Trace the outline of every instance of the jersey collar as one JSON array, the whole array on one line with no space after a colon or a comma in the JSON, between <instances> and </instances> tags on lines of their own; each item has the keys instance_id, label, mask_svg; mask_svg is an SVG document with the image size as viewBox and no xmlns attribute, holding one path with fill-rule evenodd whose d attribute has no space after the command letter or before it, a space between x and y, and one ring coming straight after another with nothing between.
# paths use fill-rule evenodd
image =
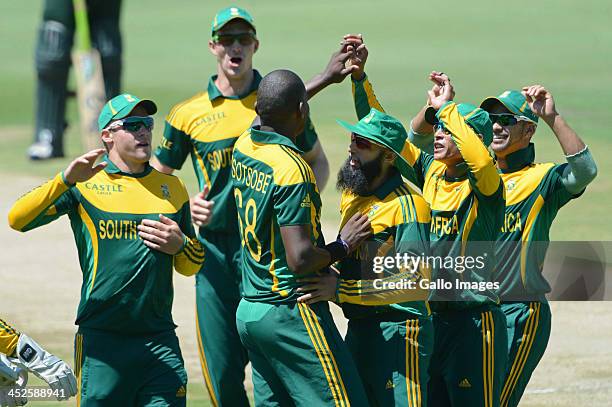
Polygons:
<instances>
[{"instance_id":1,"label":"jersey collar","mask_svg":"<svg viewBox=\"0 0 612 407\"><path fill-rule=\"evenodd\" d=\"M292 149L301 154L304 153L296 146L294 142L287 137L277 133L264 131L259 130L259 126L253 126L250 130L251 135L251 139L256 142L266 144L279 144L284 145Z\"/></svg>"},{"instance_id":2,"label":"jersey collar","mask_svg":"<svg viewBox=\"0 0 612 407\"><path fill-rule=\"evenodd\" d=\"M103 169L109 174L114 174L131 177L136 178L140 178L145 176L149 174L153 169L148 162L145 165L145 169L143 172L135 174L122 172L109 158L108 155L104 155L103 160L108 165Z\"/></svg>"},{"instance_id":3,"label":"jersey collar","mask_svg":"<svg viewBox=\"0 0 612 407\"><path fill-rule=\"evenodd\" d=\"M531 143L525 148L517 151L510 154L506 157L508 168L498 170L502 173L510 173L515 172L531 164L535 161L535 147L533 143Z\"/></svg>"},{"instance_id":4,"label":"jersey collar","mask_svg":"<svg viewBox=\"0 0 612 407\"><path fill-rule=\"evenodd\" d=\"M242 99L257 90L262 78L257 70L253 70L254 74L253 80L249 89L246 93L242 95L224 96L218 88L215 83L218 75L213 75L209 80L207 90L208 95L210 102L218 98L232 99L237 100Z\"/></svg>"},{"instance_id":5,"label":"jersey collar","mask_svg":"<svg viewBox=\"0 0 612 407\"><path fill-rule=\"evenodd\" d=\"M383 200L395 189L403 184L403 180L399 172L396 171L393 175L383 182L373 193L378 199Z\"/></svg>"}]
</instances>

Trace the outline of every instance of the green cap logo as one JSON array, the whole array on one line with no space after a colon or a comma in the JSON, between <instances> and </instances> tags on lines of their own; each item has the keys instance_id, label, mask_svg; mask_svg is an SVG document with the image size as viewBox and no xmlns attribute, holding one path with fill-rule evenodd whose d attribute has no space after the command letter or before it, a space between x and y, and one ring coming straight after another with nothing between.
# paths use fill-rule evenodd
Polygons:
<instances>
[{"instance_id":1,"label":"green cap logo","mask_svg":"<svg viewBox=\"0 0 612 407\"><path fill-rule=\"evenodd\" d=\"M98 120L98 127L100 132L113 120L125 118L130 114L132 110L138 106L142 106L146 111L148 115L154 115L157 111L157 107L153 101L146 99L142 100L131 94L122 94L113 98L106 103L100 113Z\"/></svg>"},{"instance_id":2,"label":"green cap logo","mask_svg":"<svg viewBox=\"0 0 612 407\"><path fill-rule=\"evenodd\" d=\"M235 19L239 19L243 20L249 24L253 29L256 32L254 21L251 15L245 10L241 8L235 6L231 6L223 9L218 12L215 16L212 23L211 28L211 32L213 36L217 31L224 27L226 24Z\"/></svg>"},{"instance_id":3,"label":"green cap logo","mask_svg":"<svg viewBox=\"0 0 612 407\"><path fill-rule=\"evenodd\" d=\"M497 97L491 97L487 98L481 103L480 107L488 112L497 104L500 104L513 114L519 116L537 124L538 122L538 117L530 108L525 97L521 92L514 90L507 90Z\"/></svg>"}]
</instances>

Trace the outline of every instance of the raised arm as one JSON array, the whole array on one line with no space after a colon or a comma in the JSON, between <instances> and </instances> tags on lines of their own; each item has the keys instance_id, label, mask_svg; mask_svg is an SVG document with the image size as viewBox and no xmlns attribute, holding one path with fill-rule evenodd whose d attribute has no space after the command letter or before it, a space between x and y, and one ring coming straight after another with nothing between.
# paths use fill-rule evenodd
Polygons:
<instances>
[{"instance_id":1,"label":"raised arm","mask_svg":"<svg viewBox=\"0 0 612 407\"><path fill-rule=\"evenodd\" d=\"M95 149L73 160L66 169L49 181L24 195L18 199L9 212L8 217L9 224L13 229L24 232L51 222L72 209L76 204L69 194L68 190L78 182L84 182L92 177L106 166L106 162L94 164L97 159L105 153L105 149Z\"/></svg>"},{"instance_id":2,"label":"raised arm","mask_svg":"<svg viewBox=\"0 0 612 407\"><path fill-rule=\"evenodd\" d=\"M522 88L522 92L526 98L530 108L537 115L545 121L552 130L560 144L565 155L568 165L563 172L561 180L567 191L574 194L581 192L597 175L597 168L593 158L588 148L582 140L557 111L555 103L552 94L541 85L534 85Z\"/></svg>"}]
</instances>

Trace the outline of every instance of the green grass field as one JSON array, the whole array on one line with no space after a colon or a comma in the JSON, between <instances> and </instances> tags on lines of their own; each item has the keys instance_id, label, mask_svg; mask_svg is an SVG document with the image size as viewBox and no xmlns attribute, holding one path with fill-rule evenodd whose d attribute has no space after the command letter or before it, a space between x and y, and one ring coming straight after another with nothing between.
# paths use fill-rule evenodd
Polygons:
<instances>
[{"instance_id":1,"label":"green grass field","mask_svg":"<svg viewBox=\"0 0 612 407\"><path fill-rule=\"evenodd\" d=\"M380 1L376 2L314 0L300 3L275 0L235 2L251 11L255 19L261 46L255 57L255 66L263 74L277 68L290 68L307 80L324 68L331 53L337 49L342 35L349 32L362 33L371 51L367 70L379 98L388 112L398 117L406 124L425 102L426 91L430 86L426 78L431 69L441 70L450 75L457 92L457 100L478 104L484 97L498 94L507 89L540 82L552 91L560 111L591 148L599 169L599 175L583 197L562 210L552 230L552 238L558 240L612 240L612 224L609 215L612 182L607 175L612 171L610 130L612 126L610 103L612 75L611 31L612 5L606 0L577 2L569 0L514 1L502 3L478 0L467 3L445 0L437 2ZM156 101L160 110L155 138L159 140L163 118L172 105L204 89L210 75L215 72L215 61L207 49L211 18L217 10L229 4L224 2L187 0L172 2L156 0L127 0L124 4L121 24L124 38L124 90ZM32 138L34 89L35 85L34 49L42 2L9 2L3 6L0 40L0 87L2 94L0 113L0 174L4 183L8 183L13 175L26 175L47 178L67 165L69 158L33 164L24 157ZM331 180L323 195L325 225L337 225L339 196L333 185L337 170L346 157L348 137L334 119L355 120L349 80L326 90L311 101L311 113L331 165ZM555 137L545 124L541 124L534 139L539 161L560 161L564 158ZM69 129L66 136L66 152L70 158L80 153L76 107L73 99L68 106ZM190 386L190 405L207 405L203 386ZM192 169L187 165L179 174L185 178L191 190L196 188Z\"/></svg>"}]
</instances>

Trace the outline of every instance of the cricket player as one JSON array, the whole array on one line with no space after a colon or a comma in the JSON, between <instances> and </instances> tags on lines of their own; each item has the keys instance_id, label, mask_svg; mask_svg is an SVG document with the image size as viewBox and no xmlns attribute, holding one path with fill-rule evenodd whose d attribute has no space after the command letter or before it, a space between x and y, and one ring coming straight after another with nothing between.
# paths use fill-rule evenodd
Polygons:
<instances>
[{"instance_id":1,"label":"cricket player","mask_svg":"<svg viewBox=\"0 0 612 407\"><path fill-rule=\"evenodd\" d=\"M504 316L499 305L499 298L493 287L481 289L457 289L458 280L480 283L492 282L495 255L494 243L504 218L503 211L505 204L503 183L486 148L492 141L492 125L487 112L472 105L453 103L454 89L446 76L437 90L428 91L430 105L424 111L425 118L435 129L433 155L427 154L410 142L406 143L401 155L405 162L412 167L414 176L431 210L430 242L431 254L442 259L472 258L475 263L470 267L457 268L453 262L451 266L437 264L433 269L434 281L450 282L453 288L449 290L434 285L431 304L434 324L434 352L430 364L429 405L436 406L499 406L501 391L507 356L505 349L507 338ZM350 35L344 38L350 40L361 53L361 69L352 72L356 108L358 115L365 110L361 106L368 105L381 106L363 69L367 57L367 49L360 36Z\"/></svg>"},{"instance_id":2,"label":"cricket player","mask_svg":"<svg viewBox=\"0 0 612 407\"><path fill-rule=\"evenodd\" d=\"M236 322L241 341L248 350L253 369L254 394L256 405L336 406L367 405L366 397L352 358L335 326L326 302L309 305L296 302L300 295L298 278L313 277L319 273L335 280L336 276L327 270L328 266L346 257L371 233L368 217L358 213L347 221L336 241L325 245L321 231L320 216L321 200L313 171L301 156L295 141L307 121L308 106L305 87L298 75L286 70L276 70L263 78L258 90L256 109L262 123L246 131L235 144L232 162L232 181L241 238L241 262L244 296L237 309Z\"/></svg>"},{"instance_id":3,"label":"cricket player","mask_svg":"<svg viewBox=\"0 0 612 407\"><path fill-rule=\"evenodd\" d=\"M66 126L65 115L69 69L71 65L71 51L73 44L75 29L74 7L72 0L44 0L43 15L38 31L35 55L35 64L37 76L35 111L35 128L34 141L27 151L28 157L33 160L41 160L64 156L64 144L63 137ZM110 99L120 93L122 64L122 40L119 24L122 0L86 0L92 45L100 52L103 72L106 98Z\"/></svg>"},{"instance_id":4,"label":"cricket player","mask_svg":"<svg viewBox=\"0 0 612 407\"><path fill-rule=\"evenodd\" d=\"M26 405L27 401L27 393L23 391L28 377L28 371L33 373L48 384L54 397L60 400L66 400L77 394L77 383L72 369L63 361L45 350L37 343L27 335L16 330L0 318L0 406Z\"/></svg>"},{"instance_id":5,"label":"cricket player","mask_svg":"<svg viewBox=\"0 0 612 407\"><path fill-rule=\"evenodd\" d=\"M107 102L99 115L98 126L106 149L93 150L72 161L67 168L48 182L26 194L17 201L9 213L9 225L19 231L26 231L46 224L65 214L69 216L77 246L83 279L76 323L79 327L75 340L75 364L79 390L78 402L85 406L151 405L182 406L186 404L186 388L187 378L171 312L173 297L172 268L185 275L193 275L200 269L204 256L203 248L195 237L190 215L188 194L182 182L176 177L160 173L149 165L153 120L157 107L151 100L141 100L131 94L122 94ZM104 155L103 161L95 165L96 160Z\"/></svg>"},{"instance_id":6,"label":"cricket player","mask_svg":"<svg viewBox=\"0 0 612 407\"><path fill-rule=\"evenodd\" d=\"M427 301L428 291L418 288L418 280L431 278L429 269L418 263L413 267L407 262L382 271L380 259L394 258L398 255L418 259L428 252L430 209L419 193L404 181L394 164L407 139L406 131L397 119L372 108L369 114L354 125L339 121L351 134L349 157L339 171L337 185L342 192L340 207L343 225L356 213L368 214L374 233L352 253L338 264L340 283L336 284L331 279L320 278L299 280L308 283L297 290L309 292L297 300L310 304L326 298L331 289L349 321L345 340L352 354L365 388L371 406L427 406L428 369L433 349L433 326ZM396 284L408 281L415 284L411 287ZM324 285L326 281L334 283L328 287Z\"/></svg>"},{"instance_id":7,"label":"cricket player","mask_svg":"<svg viewBox=\"0 0 612 407\"><path fill-rule=\"evenodd\" d=\"M550 286L542 275L542 271L552 223L560 208L583 193L586 187L597 175L596 165L587 146L557 111L552 94L539 84L516 90L507 90L497 97L486 98L480 106L488 112L493 124L493 139L491 147L495 154L498 168L506 188L505 220L498 235L496 248L497 264L495 279L501 283L502 309L506 317L509 360L501 396L501 407L517 406L531 376L546 348L551 331L551 312L545 294L550 291ZM545 163L535 163L535 150L532 141L540 118L549 126L559 141L567 162L563 164Z\"/></svg>"},{"instance_id":8,"label":"cricket player","mask_svg":"<svg viewBox=\"0 0 612 407\"><path fill-rule=\"evenodd\" d=\"M240 275L238 226L230 180L230 168L232 149L239 135L248 129L256 117L254 106L261 76L253 67L253 57L259 47L254 20L246 10L236 7L229 7L218 12L212 23L212 37L207 46L217 60L217 74L211 77L206 90L175 106L167 116L163 139L156 151L156 167L160 172L169 173L181 168L189 154L198 180L200 192L191 199L192 218L199 227L198 237L206 249L207 256L201 272L196 275L196 312L198 343L202 370L209 395L214 405L245 406L249 404L244 385L244 369L248 361L246 351L241 345L235 326L235 314L240 298ZM301 155L312 168L320 188L325 187L329 172L328 162L309 118L304 129L297 138L296 145L303 151ZM339 79L343 79L349 73L347 69Z\"/></svg>"}]
</instances>

